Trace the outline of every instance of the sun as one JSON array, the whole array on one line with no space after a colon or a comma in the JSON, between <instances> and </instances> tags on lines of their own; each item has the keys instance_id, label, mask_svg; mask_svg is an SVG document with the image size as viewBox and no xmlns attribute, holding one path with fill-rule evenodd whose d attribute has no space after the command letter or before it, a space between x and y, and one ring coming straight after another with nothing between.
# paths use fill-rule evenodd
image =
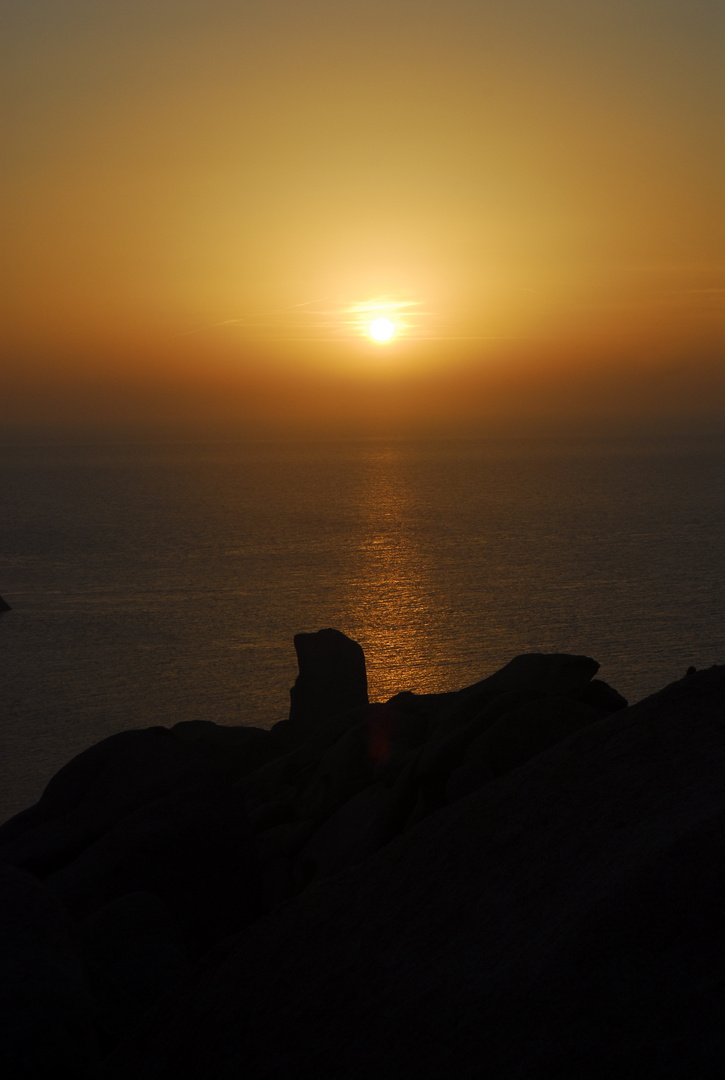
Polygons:
<instances>
[{"instance_id":1,"label":"sun","mask_svg":"<svg viewBox=\"0 0 725 1080\"><path fill-rule=\"evenodd\" d=\"M371 337L378 342L384 342L388 341L393 337L396 328L394 323L390 320L386 318L376 318L369 324L368 331Z\"/></svg>"}]
</instances>

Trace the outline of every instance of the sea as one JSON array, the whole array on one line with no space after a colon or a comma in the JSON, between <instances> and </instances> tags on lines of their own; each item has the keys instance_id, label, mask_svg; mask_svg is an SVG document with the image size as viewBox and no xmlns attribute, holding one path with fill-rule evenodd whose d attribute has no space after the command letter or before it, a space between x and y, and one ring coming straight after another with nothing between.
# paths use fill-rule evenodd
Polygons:
<instances>
[{"instance_id":1,"label":"sea","mask_svg":"<svg viewBox=\"0 0 725 1080\"><path fill-rule=\"evenodd\" d=\"M7 445L0 447L0 593L12 608L0 616L0 821L37 801L50 777L74 755L114 732L195 719L267 727L288 715L289 689L297 673L293 635L332 625L358 640L365 650L371 700L384 700L400 690L446 691L474 683L521 653L551 651L590 655L601 664L599 675L634 702L697 668L725 662L725 441L720 437L573 438L148 443L128 445Z\"/></svg>"}]
</instances>

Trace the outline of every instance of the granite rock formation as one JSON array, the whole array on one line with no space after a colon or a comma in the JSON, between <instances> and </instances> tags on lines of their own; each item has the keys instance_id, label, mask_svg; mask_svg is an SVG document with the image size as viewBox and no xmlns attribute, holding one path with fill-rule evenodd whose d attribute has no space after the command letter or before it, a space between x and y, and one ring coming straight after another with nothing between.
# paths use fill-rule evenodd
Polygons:
<instances>
[{"instance_id":1,"label":"granite rock formation","mask_svg":"<svg viewBox=\"0 0 725 1080\"><path fill-rule=\"evenodd\" d=\"M101 1080L250 1077L503 1077L720 1076L725 1068L725 1040L721 1035L725 796L725 666L694 673L633 707L596 677L598 664L585 656L519 656L500 671L456 693L418 695L404 690L385 703L369 704L362 649L335 630L295 638L300 667L289 718L267 731L194 723L119 734L80 754L51 781L39 804L0 827L0 864L9 899L0 907L3 997L0 1067L15 1078L51 1076L53 1062L71 1062L73 1075Z\"/></svg>"}]
</instances>

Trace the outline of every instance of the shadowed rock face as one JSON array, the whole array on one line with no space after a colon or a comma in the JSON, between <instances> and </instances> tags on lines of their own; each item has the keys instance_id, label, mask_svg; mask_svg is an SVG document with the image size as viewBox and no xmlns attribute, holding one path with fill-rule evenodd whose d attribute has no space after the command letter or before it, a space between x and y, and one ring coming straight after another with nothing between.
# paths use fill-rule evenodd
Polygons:
<instances>
[{"instance_id":1,"label":"shadowed rock face","mask_svg":"<svg viewBox=\"0 0 725 1080\"><path fill-rule=\"evenodd\" d=\"M235 790L209 748L196 749L159 728L118 734L80 754L52 779L39 803L0 827L0 871L13 876L1 883L10 897L25 895L29 913L19 922L18 908L0 907L0 1020L7 1023L0 1042L0 1075L25 1080L62 1075L85 1078L101 1053L108 1052L142 1011L187 973L191 962L221 939L260 915L262 900L259 857L241 794Z\"/></svg>"},{"instance_id":2,"label":"shadowed rock face","mask_svg":"<svg viewBox=\"0 0 725 1080\"><path fill-rule=\"evenodd\" d=\"M298 634L293 638L298 660L299 674L291 692L290 725L310 731L315 724L368 703L367 678L364 653L360 645L337 630L325 629L312 634Z\"/></svg>"},{"instance_id":3,"label":"shadowed rock face","mask_svg":"<svg viewBox=\"0 0 725 1080\"><path fill-rule=\"evenodd\" d=\"M0 1066L4 1077L15 1080L49 1080L52 1076L86 1077L98 1055L98 1047L93 1028L93 1009L90 981L74 936L74 927L58 898L32 875L11 867L0 865Z\"/></svg>"},{"instance_id":4,"label":"shadowed rock face","mask_svg":"<svg viewBox=\"0 0 725 1080\"><path fill-rule=\"evenodd\" d=\"M725 822L725 667L694 673L631 709L611 687L593 678L599 665L587 657L536 654L516 658L501 671L460 692L435 695L398 694L384 705L368 704L362 649L334 630L296 638L300 667L290 719L265 732L198 722L113 736L77 757L52 780L39 804L0 828L0 860L16 893L30 896L31 923L6 906L0 939L28 957L16 996L17 962L0 969L7 1000L47 1002L43 979L68 995L51 1039L58 1062L72 1060L77 1078L254 1077L482 1076L506 1077L721 1076L725 1049L719 1041L722 990L716 944L721 936ZM40 1077L52 1056L34 1045L32 1020L14 1026L10 1009L0 1056L3 1075Z\"/></svg>"},{"instance_id":5,"label":"shadowed rock face","mask_svg":"<svg viewBox=\"0 0 725 1080\"><path fill-rule=\"evenodd\" d=\"M679 682L640 704L580 730L529 763L428 818L363 864L320 882L229 943L225 952L173 999L163 1004L106 1062L102 1077L168 1080L181 1074L209 1078L307 1076L364 1077L577 1077L719 1077L725 1067L722 898L725 893L725 668L715 668Z\"/></svg>"}]
</instances>

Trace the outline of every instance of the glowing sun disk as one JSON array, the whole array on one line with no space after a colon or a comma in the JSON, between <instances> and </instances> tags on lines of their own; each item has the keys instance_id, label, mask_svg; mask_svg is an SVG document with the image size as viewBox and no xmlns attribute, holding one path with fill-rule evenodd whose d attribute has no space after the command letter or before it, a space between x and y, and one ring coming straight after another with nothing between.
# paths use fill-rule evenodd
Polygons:
<instances>
[{"instance_id":1,"label":"glowing sun disk","mask_svg":"<svg viewBox=\"0 0 725 1080\"><path fill-rule=\"evenodd\" d=\"M388 318L377 318L370 323L369 328L369 333L372 338L377 341L382 342L390 340L395 332L395 325Z\"/></svg>"}]
</instances>

